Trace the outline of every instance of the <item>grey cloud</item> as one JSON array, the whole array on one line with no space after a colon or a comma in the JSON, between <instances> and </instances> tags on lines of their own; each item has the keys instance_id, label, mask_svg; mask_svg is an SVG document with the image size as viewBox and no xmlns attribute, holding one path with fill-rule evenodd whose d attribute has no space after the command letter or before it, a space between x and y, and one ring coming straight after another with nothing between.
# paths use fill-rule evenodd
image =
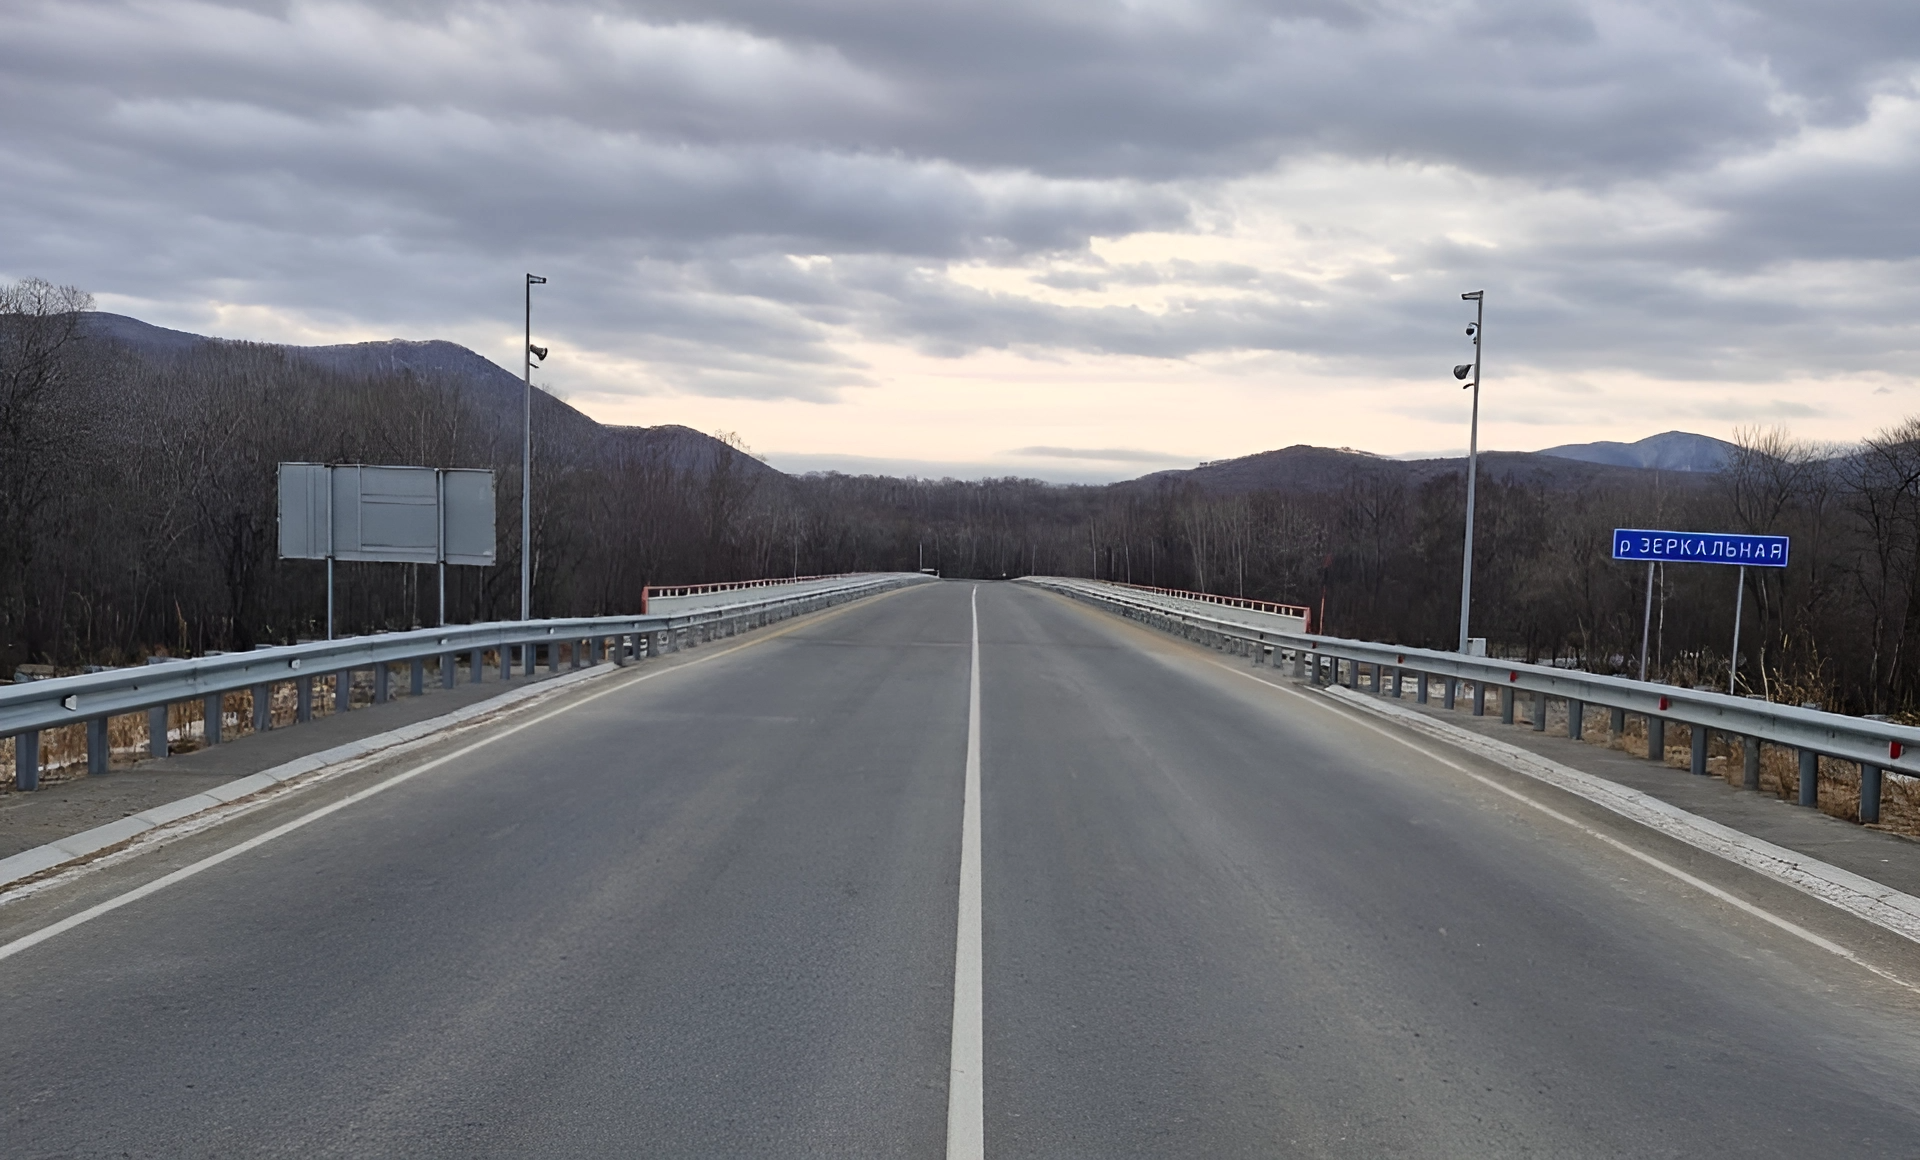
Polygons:
<instances>
[{"instance_id":1,"label":"grey cloud","mask_svg":"<svg viewBox=\"0 0 1920 1160\"><path fill-rule=\"evenodd\" d=\"M1694 8L1597 0L1485 0L1457 5L1220 2L1102 9L1068 3L703 0L698 4L136 4L42 1L0 9L0 197L10 209L0 268L172 304L177 317L210 300L268 303L311 319L417 333L516 315L519 271L552 275L540 319L560 340L644 362L664 387L723 395L831 400L871 380L839 347L848 336L952 356L982 349L1115 353L1173 360L1232 350L1289 351L1328 371L1440 376L1462 352L1460 288L1488 286L1490 376L1519 365L1762 382L1815 370L1919 371L1920 229L1909 206L1920 170L1912 140L1879 156L1759 163L1806 131L1857 124L1877 97L1911 95L1920 46L1920 8L1759 0ZM1089 239L1196 229L1230 179L1320 157L1455 166L1472 178L1609 196L1653 189L1699 220L1683 230L1568 232L1497 250L1437 239L1341 280L1311 283L1237 263L1099 263ZM950 277L949 264L984 259L1028 268L1036 284L1073 292L1156 286L1175 294L1168 310L1064 306L972 289Z\"/></svg>"}]
</instances>

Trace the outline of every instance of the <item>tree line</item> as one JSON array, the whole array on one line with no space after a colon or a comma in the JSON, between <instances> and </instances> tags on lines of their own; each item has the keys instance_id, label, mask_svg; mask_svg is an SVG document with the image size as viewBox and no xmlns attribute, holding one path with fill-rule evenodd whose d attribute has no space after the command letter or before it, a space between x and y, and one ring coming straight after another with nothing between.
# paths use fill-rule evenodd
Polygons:
<instances>
[{"instance_id":1,"label":"tree line","mask_svg":"<svg viewBox=\"0 0 1920 1160\"><path fill-rule=\"evenodd\" d=\"M447 570L450 622L506 619L519 615L520 430L518 404L504 410L455 375L330 369L281 346L211 340L174 351L141 350L87 336L84 292L31 280L0 287L0 666L45 662L66 669L312 638L325 631L324 565L277 558L275 466L283 460L492 468L500 514L496 564ZM927 566L951 577L1085 576L1305 605L1327 633L1447 649L1456 639L1464 515L1464 467L1420 477L1365 460L1309 488L1221 493L1175 477L1101 486L780 474L737 452L697 456L642 429L601 426L547 394L535 394L532 605L536 617L636 612L644 586ZM1810 444L1779 430L1743 431L1727 469L1707 475L1622 470L1572 488L1483 472L1477 491L1473 627L1495 654L1617 673L1636 669L1647 602L1646 569L1610 559L1610 530L1622 525L1791 535L1791 567L1747 570L1738 671L1731 665L1735 570L1682 563L1656 568L1648 629L1651 676L1862 713L1913 714L1920 706L1920 418L1845 448ZM338 564L336 613L345 632L394 630L437 622L437 591L431 566Z\"/></svg>"}]
</instances>

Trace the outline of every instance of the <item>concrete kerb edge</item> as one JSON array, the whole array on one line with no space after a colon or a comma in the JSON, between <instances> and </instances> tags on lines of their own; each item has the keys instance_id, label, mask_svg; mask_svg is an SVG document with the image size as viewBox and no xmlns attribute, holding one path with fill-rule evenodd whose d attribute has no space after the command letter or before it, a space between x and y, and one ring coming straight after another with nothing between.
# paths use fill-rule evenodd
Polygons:
<instances>
[{"instance_id":1,"label":"concrete kerb edge","mask_svg":"<svg viewBox=\"0 0 1920 1160\"><path fill-rule=\"evenodd\" d=\"M578 683L624 671L611 663L558 675L533 685L523 685L447 713L320 751L103 825L0 859L0 892L106 854L164 828L198 819L201 815L313 775L373 756L395 756L404 747L428 740L470 722L559 692Z\"/></svg>"},{"instance_id":2,"label":"concrete kerb edge","mask_svg":"<svg viewBox=\"0 0 1920 1160\"><path fill-rule=\"evenodd\" d=\"M1508 769L1570 793L1702 851L1784 883L1834 907L1916 943L1920 943L1920 898L1685 810L1646 793L1573 768L1517 747L1337 685L1322 690L1328 697L1492 761Z\"/></svg>"}]
</instances>

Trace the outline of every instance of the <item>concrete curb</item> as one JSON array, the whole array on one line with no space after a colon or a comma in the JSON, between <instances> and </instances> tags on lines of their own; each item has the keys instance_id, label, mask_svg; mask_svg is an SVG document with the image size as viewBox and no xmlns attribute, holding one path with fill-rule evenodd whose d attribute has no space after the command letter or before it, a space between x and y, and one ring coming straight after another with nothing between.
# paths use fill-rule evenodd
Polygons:
<instances>
[{"instance_id":1,"label":"concrete curb","mask_svg":"<svg viewBox=\"0 0 1920 1160\"><path fill-rule=\"evenodd\" d=\"M1563 790L1694 847L1788 885L1859 918L1920 944L1920 898L1692 813L1640 791L1573 768L1529 751L1336 685L1324 691L1333 699L1498 763L1508 769Z\"/></svg>"},{"instance_id":2,"label":"concrete curb","mask_svg":"<svg viewBox=\"0 0 1920 1160\"><path fill-rule=\"evenodd\" d=\"M105 853L155 831L181 823L262 792L367 758L393 755L451 729L558 692L581 682L624 670L618 665L604 663L581 670L563 673L532 684L505 690L495 696L434 717L333 747L88 830L0 859L0 891Z\"/></svg>"}]
</instances>

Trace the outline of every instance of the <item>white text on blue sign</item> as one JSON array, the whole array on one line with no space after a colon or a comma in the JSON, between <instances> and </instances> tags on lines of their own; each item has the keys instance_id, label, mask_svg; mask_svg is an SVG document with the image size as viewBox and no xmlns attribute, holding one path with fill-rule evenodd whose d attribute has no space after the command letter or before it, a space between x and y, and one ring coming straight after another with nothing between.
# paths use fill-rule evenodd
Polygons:
<instances>
[{"instance_id":1,"label":"white text on blue sign","mask_svg":"<svg viewBox=\"0 0 1920 1160\"><path fill-rule=\"evenodd\" d=\"M1613 534L1613 559L1726 564L1765 567L1786 567L1789 559L1789 538L1784 536L1664 531L1637 529L1616 529Z\"/></svg>"}]
</instances>

